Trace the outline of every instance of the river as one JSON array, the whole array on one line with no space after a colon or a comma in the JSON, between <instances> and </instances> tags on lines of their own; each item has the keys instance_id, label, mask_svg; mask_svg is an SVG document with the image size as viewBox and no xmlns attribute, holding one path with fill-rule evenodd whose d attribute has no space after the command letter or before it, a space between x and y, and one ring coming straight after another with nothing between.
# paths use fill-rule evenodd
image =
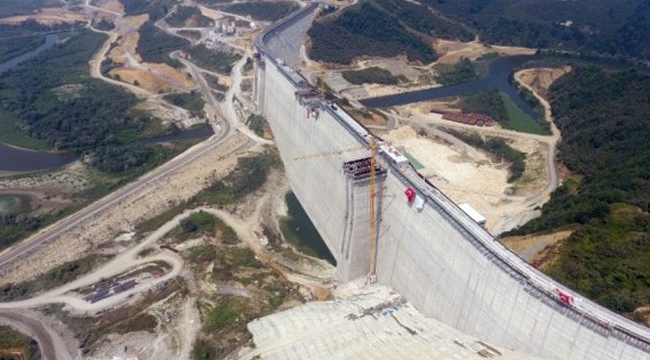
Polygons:
<instances>
[{"instance_id":1,"label":"river","mask_svg":"<svg viewBox=\"0 0 650 360\"><path fill-rule=\"evenodd\" d=\"M69 163L75 160L75 156L69 153L37 151L9 146L0 142L0 172L22 172L44 170L58 167ZM24 62L31 59L37 55L56 45L59 37L55 34L47 34L44 43L36 49L0 64L0 74L9 71Z\"/></svg>"},{"instance_id":2,"label":"river","mask_svg":"<svg viewBox=\"0 0 650 360\"><path fill-rule=\"evenodd\" d=\"M34 57L44 51L52 47L57 44L58 40L57 34L47 34L45 38L47 40L43 44L34 50L30 52L24 54L11 59L3 63L0 63L0 74L1 74L16 67L18 65Z\"/></svg>"},{"instance_id":3,"label":"river","mask_svg":"<svg viewBox=\"0 0 650 360\"><path fill-rule=\"evenodd\" d=\"M519 55L517 56L506 56L497 58L487 63L487 71L485 75L476 80L449 86L420 90L404 93L384 96L366 99L361 101L363 105L370 107L380 108L403 105L411 103L444 98L467 94L487 89L497 88L504 93L525 113L532 119L539 119L540 115L533 110L520 96L516 87L509 82L509 78L513 71L517 70L525 63L529 61L539 59L539 57L534 55Z\"/></svg>"},{"instance_id":4,"label":"river","mask_svg":"<svg viewBox=\"0 0 650 360\"><path fill-rule=\"evenodd\" d=\"M0 142L0 173L5 172L27 172L53 169L73 162L76 158L74 154L63 152L56 152L38 151L10 146ZM185 140L201 138L207 138L213 134L211 127L207 126L201 126L177 133L138 141L144 144L168 142L179 140ZM34 50L0 64L0 74L10 70L22 63L31 59L37 55L57 44L58 38L57 34L47 34L45 43Z\"/></svg>"}]
</instances>

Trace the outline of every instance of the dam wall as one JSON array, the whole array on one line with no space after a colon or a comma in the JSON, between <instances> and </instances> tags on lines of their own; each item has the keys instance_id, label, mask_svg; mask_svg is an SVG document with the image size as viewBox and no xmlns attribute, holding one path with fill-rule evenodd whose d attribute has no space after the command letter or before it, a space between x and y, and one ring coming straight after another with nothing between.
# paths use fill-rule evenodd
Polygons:
<instances>
[{"instance_id":1,"label":"dam wall","mask_svg":"<svg viewBox=\"0 0 650 360\"><path fill-rule=\"evenodd\" d=\"M279 33L268 29L256 42L258 54L256 79L259 107L270 123L291 187L337 261L337 276L342 282L369 274L371 256L377 259L377 282L393 287L422 312L468 334L497 345L549 359L578 359L633 360L650 359L650 330L621 317L582 297L542 274L499 243L448 198L424 179L410 166L399 165L385 150L377 156L381 171L378 179L376 199L376 251L372 253L370 237L370 187L366 177L355 178L346 167L347 163L368 158L369 133L335 105L312 99L307 101L298 94L308 87L302 76L276 59L266 49L265 42ZM406 201L405 193L408 188L418 196L415 202ZM291 18L279 23L285 28L291 25Z\"/></svg>"}]
</instances>

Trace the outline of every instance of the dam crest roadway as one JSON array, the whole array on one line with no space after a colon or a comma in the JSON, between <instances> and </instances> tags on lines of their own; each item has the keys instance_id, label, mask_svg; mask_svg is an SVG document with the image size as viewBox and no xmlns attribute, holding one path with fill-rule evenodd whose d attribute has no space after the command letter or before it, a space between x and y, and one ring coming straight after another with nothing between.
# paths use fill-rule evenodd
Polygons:
<instances>
[{"instance_id":1,"label":"dam crest roadway","mask_svg":"<svg viewBox=\"0 0 650 360\"><path fill-rule=\"evenodd\" d=\"M256 40L256 59L255 94L258 109L269 121L292 189L337 261L337 276L340 281L347 282L367 275L372 261L376 258L376 279L378 283L393 287L421 312L465 333L488 341L498 346L549 359L599 359L638 360L650 358L650 329L626 319L596 304L544 275L498 242L454 203L381 142L344 111L315 97L302 96L314 89L297 70L303 37L320 6L313 2L265 30ZM369 159L368 150L362 148L373 143L379 144L377 190L375 208L370 209L371 183L366 173L350 171L350 164ZM332 155L301 160L304 154L332 153ZM406 201L404 194L410 188L415 194L413 203ZM371 232L371 215L376 214L376 225ZM371 254L371 233L377 246ZM360 150L335 152L356 147Z\"/></svg>"}]
</instances>

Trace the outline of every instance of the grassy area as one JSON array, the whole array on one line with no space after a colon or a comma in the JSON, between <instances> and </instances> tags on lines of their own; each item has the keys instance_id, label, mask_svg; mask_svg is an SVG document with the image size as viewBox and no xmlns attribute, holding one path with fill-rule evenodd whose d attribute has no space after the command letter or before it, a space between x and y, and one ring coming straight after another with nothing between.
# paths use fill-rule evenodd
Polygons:
<instances>
[{"instance_id":1,"label":"grassy area","mask_svg":"<svg viewBox=\"0 0 650 360\"><path fill-rule=\"evenodd\" d=\"M350 83L359 85L366 83L374 83L386 85L393 85L397 84L401 81L396 77L388 70L377 67L370 67L360 70L350 70L342 72L342 76Z\"/></svg>"},{"instance_id":2,"label":"grassy area","mask_svg":"<svg viewBox=\"0 0 650 360\"><path fill-rule=\"evenodd\" d=\"M19 131L16 125L18 120L13 114L2 109L0 109L0 141L6 144L28 149L41 150L50 150L53 148L43 139L38 139L25 136Z\"/></svg>"},{"instance_id":3,"label":"grassy area","mask_svg":"<svg viewBox=\"0 0 650 360\"><path fill-rule=\"evenodd\" d=\"M279 165L280 161L276 153L268 151L266 153L252 157L240 158L236 169L223 179L216 181L207 188L203 190L193 198L193 202L197 204L206 203L220 205L226 205L234 203L238 199L247 195L260 188L266 180L268 168Z\"/></svg>"},{"instance_id":4,"label":"grassy area","mask_svg":"<svg viewBox=\"0 0 650 360\"><path fill-rule=\"evenodd\" d=\"M247 118L246 124L255 134L259 136L263 136L265 128L268 128L266 120L263 116L252 114Z\"/></svg>"},{"instance_id":5,"label":"grassy area","mask_svg":"<svg viewBox=\"0 0 650 360\"><path fill-rule=\"evenodd\" d=\"M203 211L199 211L190 215L188 218L182 220L178 227L172 230L172 234L181 239L195 238L201 235L215 236L220 239L223 244L230 245L235 245L240 242L238 237L234 230L223 222L221 219L217 218L211 214Z\"/></svg>"},{"instance_id":6,"label":"grassy area","mask_svg":"<svg viewBox=\"0 0 650 360\"><path fill-rule=\"evenodd\" d=\"M474 65L466 58L462 58L456 65L439 64L435 65L434 68L436 72L436 81L443 86L447 86L469 81L476 80L479 75Z\"/></svg>"},{"instance_id":7,"label":"grassy area","mask_svg":"<svg viewBox=\"0 0 650 360\"><path fill-rule=\"evenodd\" d=\"M22 34L15 36L10 36L14 34L7 34L7 35L0 33L0 64L13 58L34 50L45 43L45 36L41 34L33 34L26 37L26 34Z\"/></svg>"},{"instance_id":8,"label":"grassy area","mask_svg":"<svg viewBox=\"0 0 650 360\"><path fill-rule=\"evenodd\" d=\"M509 96L504 93L500 92L500 95L506 110L508 120L502 124L508 129L523 132L542 135L549 135L550 131L537 121L534 120L527 115L511 100Z\"/></svg>"},{"instance_id":9,"label":"grassy area","mask_svg":"<svg viewBox=\"0 0 650 360\"><path fill-rule=\"evenodd\" d=\"M223 7L223 10L230 13L238 14L244 16L249 16L255 20L262 21L276 21L301 8L297 2L289 1L275 1L273 2L246 2L227 5Z\"/></svg>"},{"instance_id":10,"label":"grassy area","mask_svg":"<svg viewBox=\"0 0 650 360\"><path fill-rule=\"evenodd\" d=\"M186 51L190 56L191 60L201 67L224 75L229 75L232 69L233 64L241 59L241 55L231 52L215 50L210 50L202 44L191 48Z\"/></svg>"},{"instance_id":11,"label":"grassy area","mask_svg":"<svg viewBox=\"0 0 650 360\"><path fill-rule=\"evenodd\" d=\"M205 117L204 106L205 106L205 102L198 93L192 92L193 93L170 94L165 95L164 99L175 105L186 109L190 112L192 116L201 118Z\"/></svg>"},{"instance_id":12,"label":"grassy area","mask_svg":"<svg viewBox=\"0 0 650 360\"><path fill-rule=\"evenodd\" d=\"M60 2L57 0L2 0L2 6L0 6L0 18L31 13L40 8L47 7L53 7L60 6Z\"/></svg>"},{"instance_id":13,"label":"grassy area","mask_svg":"<svg viewBox=\"0 0 650 360\"><path fill-rule=\"evenodd\" d=\"M21 360L40 359L41 357L38 345L35 341L9 327L4 326L0 326L0 359L5 360Z\"/></svg>"},{"instance_id":14,"label":"grassy area","mask_svg":"<svg viewBox=\"0 0 650 360\"><path fill-rule=\"evenodd\" d=\"M0 302L13 301L23 299L43 291L48 290L72 281L80 276L89 272L98 264L106 260L106 256L92 255L91 256L63 264L55 268L31 281L15 284L8 284L0 288Z\"/></svg>"}]
</instances>

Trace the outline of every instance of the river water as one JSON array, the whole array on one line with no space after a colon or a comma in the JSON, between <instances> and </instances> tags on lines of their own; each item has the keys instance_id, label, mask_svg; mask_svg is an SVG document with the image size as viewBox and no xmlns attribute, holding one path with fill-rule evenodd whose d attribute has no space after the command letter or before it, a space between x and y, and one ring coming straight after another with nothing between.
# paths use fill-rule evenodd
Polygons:
<instances>
[{"instance_id":1,"label":"river water","mask_svg":"<svg viewBox=\"0 0 650 360\"><path fill-rule=\"evenodd\" d=\"M509 82L510 75L528 61L539 59L539 57L534 55L520 55L518 56L506 56L497 58L487 63L487 73L482 77L476 80L449 86L420 90L398 94L366 99L360 102L366 106L379 108L403 105L411 103L444 98L467 94L479 91L497 88L513 100L514 103L532 119L539 119L540 116L521 98L516 87Z\"/></svg>"},{"instance_id":2,"label":"river water","mask_svg":"<svg viewBox=\"0 0 650 360\"><path fill-rule=\"evenodd\" d=\"M0 172L25 172L45 170L56 168L73 162L76 158L72 153L39 151L13 147L0 142ZM207 138L213 134L211 127L207 126L200 126L179 133L142 140L139 142L145 144L202 138ZM47 34L45 43L33 51L17 57L0 64L0 74L10 70L57 44L58 38L57 34Z\"/></svg>"}]
</instances>

